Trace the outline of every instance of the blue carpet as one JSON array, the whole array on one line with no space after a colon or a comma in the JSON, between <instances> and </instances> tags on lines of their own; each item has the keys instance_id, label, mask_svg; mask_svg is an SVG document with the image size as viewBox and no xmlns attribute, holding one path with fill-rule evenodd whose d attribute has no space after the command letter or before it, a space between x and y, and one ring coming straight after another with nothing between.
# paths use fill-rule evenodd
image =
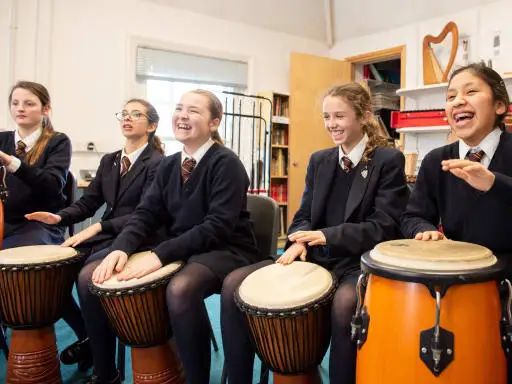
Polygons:
<instances>
[{"instance_id":1,"label":"blue carpet","mask_svg":"<svg viewBox=\"0 0 512 384\"><path fill-rule=\"evenodd\" d=\"M219 352L212 351L211 377L210 384L219 384L221 378L223 362L223 356L220 326L219 295L214 295L206 300L206 304L216 339L219 345ZM75 336L68 326L61 320L55 326L58 347L59 351L76 340ZM67 366L61 365L61 371L64 384L68 384L81 383L86 375L81 373L76 370L76 366ZM326 354L321 367L321 372L323 383L328 383L328 354ZM131 360L129 350L127 348L126 375L125 383L132 383L131 368ZM0 382L5 382L6 368L6 361L3 354L0 352ZM258 383L260 368L260 363L257 358L254 369L254 383ZM268 383L273 383L271 378Z\"/></svg>"}]
</instances>

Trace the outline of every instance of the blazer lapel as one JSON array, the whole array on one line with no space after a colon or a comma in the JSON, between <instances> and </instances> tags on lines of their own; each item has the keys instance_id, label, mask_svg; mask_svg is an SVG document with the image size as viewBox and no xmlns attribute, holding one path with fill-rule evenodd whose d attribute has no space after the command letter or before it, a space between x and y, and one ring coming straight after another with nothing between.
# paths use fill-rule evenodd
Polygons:
<instances>
[{"instance_id":1,"label":"blazer lapel","mask_svg":"<svg viewBox=\"0 0 512 384\"><path fill-rule=\"evenodd\" d=\"M350 189L345 209L345 214L344 221L347 221L350 216L355 210L361 202L364 195L370 179L371 179L374 167L371 160L367 163L360 162L353 170L355 173L351 188Z\"/></svg>"},{"instance_id":2,"label":"blazer lapel","mask_svg":"<svg viewBox=\"0 0 512 384\"><path fill-rule=\"evenodd\" d=\"M324 215L326 201L331 187L332 181L335 177L336 167L339 166L338 154L339 148L334 148L318 163L318 169L315 176L314 194L312 203L311 212L312 212L311 221L314 228L316 223L319 222L320 218Z\"/></svg>"},{"instance_id":3,"label":"blazer lapel","mask_svg":"<svg viewBox=\"0 0 512 384\"><path fill-rule=\"evenodd\" d=\"M121 151L118 151L114 157L114 161L110 170L110 176L109 174L110 179L108 178L105 180L110 180L109 183L112 200L114 203L117 199L117 195L119 187L120 171L120 163Z\"/></svg>"}]
</instances>

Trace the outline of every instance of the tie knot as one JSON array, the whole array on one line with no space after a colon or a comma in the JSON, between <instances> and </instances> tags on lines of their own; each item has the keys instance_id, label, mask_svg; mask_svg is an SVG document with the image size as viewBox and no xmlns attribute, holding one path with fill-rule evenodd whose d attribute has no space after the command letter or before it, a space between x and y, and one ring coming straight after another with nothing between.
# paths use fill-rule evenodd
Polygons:
<instances>
[{"instance_id":1,"label":"tie knot","mask_svg":"<svg viewBox=\"0 0 512 384\"><path fill-rule=\"evenodd\" d=\"M22 140L19 140L17 143L15 151L15 153L17 157L21 157L25 155L26 150L27 146Z\"/></svg>"},{"instance_id":2,"label":"tie knot","mask_svg":"<svg viewBox=\"0 0 512 384\"><path fill-rule=\"evenodd\" d=\"M466 156L466 159L475 162L480 162L485 154L486 153L482 150L475 151L469 150Z\"/></svg>"},{"instance_id":3,"label":"tie knot","mask_svg":"<svg viewBox=\"0 0 512 384\"><path fill-rule=\"evenodd\" d=\"M183 161L182 165L182 169L181 172L183 183L186 183L188 180L197 163L195 159L191 158L187 158Z\"/></svg>"},{"instance_id":4,"label":"tie knot","mask_svg":"<svg viewBox=\"0 0 512 384\"><path fill-rule=\"evenodd\" d=\"M354 165L350 158L346 156L343 156L341 160L343 170L348 173L349 172L353 169Z\"/></svg>"},{"instance_id":5,"label":"tie knot","mask_svg":"<svg viewBox=\"0 0 512 384\"><path fill-rule=\"evenodd\" d=\"M121 177L123 177L128 171L131 165L131 161L130 160L127 156L123 156L121 160Z\"/></svg>"}]
</instances>

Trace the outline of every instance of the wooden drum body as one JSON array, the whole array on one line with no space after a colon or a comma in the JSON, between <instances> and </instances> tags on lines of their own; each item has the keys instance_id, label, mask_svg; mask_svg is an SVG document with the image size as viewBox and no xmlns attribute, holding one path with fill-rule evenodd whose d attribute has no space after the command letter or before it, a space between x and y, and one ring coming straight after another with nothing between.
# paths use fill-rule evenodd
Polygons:
<instances>
[{"instance_id":1,"label":"wooden drum body","mask_svg":"<svg viewBox=\"0 0 512 384\"><path fill-rule=\"evenodd\" d=\"M259 357L274 373L274 384L292 383L297 384L319 383L318 367L328 347L330 339L330 318L331 302L336 288L335 281L330 272L315 264L297 261L289 265L274 264L253 272L242 282L235 295L235 300L238 306L245 314L250 330L252 339Z\"/></svg>"},{"instance_id":2,"label":"wooden drum body","mask_svg":"<svg viewBox=\"0 0 512 384\"><path fill-rule=\"evenodd\" d=\"M396 240L380 244L372 251L362 256L363 279L368 276L363 306L358 304L358 311L353 321L353 334L358 342L357 369L357 384L395 384L399 383L450 384L468 383L477 384L506 384L506 358L501 342L500 322L502 311L497 281L503 269L489 250L477 245L446 240L438 241Z\"/></svg>"},{"instance_id":3,"label":"wooden drum body","mask_svg":"<svg viewBox=\"0 0 512 384\"><path fill-rule=\"evenodd\" d=\"M74 249L52 245L39 245L13 248L0 251L0 316L2 322L13 329L7 371L7 383L61 383L60 369L53 327L54 322L61 317L61 309L70 300L71 290L81 264L81 257Z\"/></svg>"},{"instance_id":4,"label":"wooden drum body","mask_svg":"<svg viewBox=\"0 0 512 384\"><path fill-rule=\"evenodd\" d=\"M133 378L134 383L157 383L180 384L185 382L182 368L174 350L174 345L170 342L171 328L166 303L166 287L171 278L182 266L182 262L176 262L167 265L152 273L138 279L133 279L126 281L118 281L116 273L108 280L100 284L91 283L89 287L92 293L98 296L113 328L121 341L125 344L131 346ZM127 264L128 265L137 259L145 256L150 252L140 252L130 257Z\"/></svg>"}]
</instances>

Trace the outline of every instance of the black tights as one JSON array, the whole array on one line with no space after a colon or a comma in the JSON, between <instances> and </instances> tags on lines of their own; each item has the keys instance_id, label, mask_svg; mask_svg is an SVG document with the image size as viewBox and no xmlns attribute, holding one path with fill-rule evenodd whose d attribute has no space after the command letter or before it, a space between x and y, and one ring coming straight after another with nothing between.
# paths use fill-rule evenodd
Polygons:
<instances>
[{"instance_id":1,"label":"black tights","mask_svg":"<svg viewBox=\"0 0 512 384\"><path fill-rule=\"evenodd\" d=\"M79 275L78 284L78 291L82 313L85 323L87 333L90 339L90 344L93 356L94 373L102 380L107 381L114 379L117 374L115 362L116 342L116 337L110 326L107 316L102 307L99 298L90 293L88 286L95 268L99 265L102 259L108 254L108 250L93 254L86 262Z\"/></svg>"},{"instance_id":2,"label":"black tights","mask_svg":"<svg viewBox=\"0 0 512 384\"><path fill-rule=\"evenodd\" d=\"M210 322L204 302L205 298L216 292L220 291L221 281L209 268L201 264L192 262L186 265L176 276L171 279L166 292L167 304L178 352L185 370L187 384L209 384L211 351L210 342Z\"/></svg>"},{"instance_id":3,"label":"black tights","mask_svg":"<svg viewBox=\"0 0 512 384\"><path fill-rule=\"evenodd\" d=\"M226 367L229 384L245 384L252 383L254 355L254 351L247 326L242 313L234 303L234 292L241 282L251 273L256 270L272 263L272 261L262 261L262 262L238 269L229 274L224 280L221 299L221 325ZM331 383L344 384L353 384L355 380L355 363L356 351L355 346L350 339L350 321L355 310L356 300L356 294L355 287L357 282L358 274L354 273L343 278L335 294L331 310L331 330L332 328L329 374Z\"/></svg>"},{"instance_id":4,"label":"black tights","mask_svg":"<svg viewBox=\"0 0 512 384\"><path fill-rule=\"evenodd\" d=\"M222 288L221 303L221 326L226 369L229 383L232 384L247 384L252 382L254 358L255 353L251 341L247 325L244 319L243 313L239 310L234 301L234 293L236 289L240 284L248 275L256 270L273 263L270 259L258 263L237 269L229 274L224 280Z\"/></svg>"}]
</instances>

